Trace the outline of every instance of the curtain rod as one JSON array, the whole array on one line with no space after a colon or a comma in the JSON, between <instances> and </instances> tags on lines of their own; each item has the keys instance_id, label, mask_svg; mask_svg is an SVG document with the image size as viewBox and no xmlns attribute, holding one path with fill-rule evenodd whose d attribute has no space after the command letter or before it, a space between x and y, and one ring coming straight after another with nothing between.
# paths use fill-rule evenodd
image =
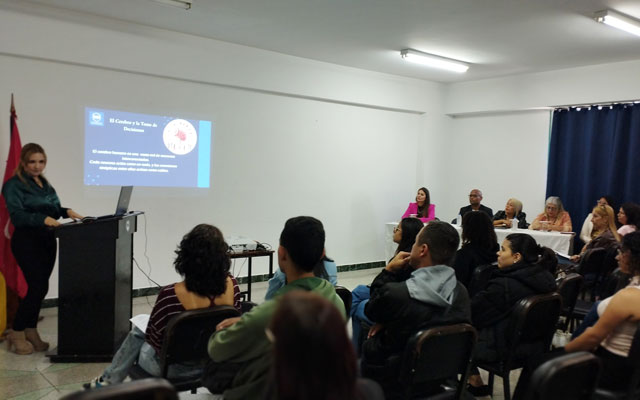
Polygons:
<instances>
[{"instance_id":1,"label":"curtain rod","mask_svg":"<svg viewBox=\"0 0 640 400\"><path fill-rule=\"evenodd\" d=\"M620 104L635 104L640 103L639 99L634 100L627 100L607 102L587 104L579 104L563 105L553 106L554 109L561 109L580 108L599 107L599 106L603 107L607 107Z\"/></svg>"}]
</instances>

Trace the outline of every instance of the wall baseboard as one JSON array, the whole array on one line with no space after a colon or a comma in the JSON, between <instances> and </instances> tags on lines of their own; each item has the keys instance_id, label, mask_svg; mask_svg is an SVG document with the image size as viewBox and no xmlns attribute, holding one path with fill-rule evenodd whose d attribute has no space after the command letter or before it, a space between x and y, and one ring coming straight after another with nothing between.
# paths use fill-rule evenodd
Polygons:
<instances>
[{"instance_id":1,"label":"wall baseboard","mask_svg":"<svg viewBox=\"0 0 640 400\"><path fill-rule=\"evenodd\" d=\"M341 265L337 267L338 272L344 272L362 270L380 268L384 268L386 262L382 261L375 261L373 262L355 264ZM145 288L132 289L132 297L140 297L156 295L160 289L159 287L149 287ZM43 299L42 308L58 307L58 298ZM262 274L252 276L252 283L268 281L269 277L268 274ZM237 279L239 284L245 284L249 281L247 277L241 277Z\"/></svg>"}]
</instances>

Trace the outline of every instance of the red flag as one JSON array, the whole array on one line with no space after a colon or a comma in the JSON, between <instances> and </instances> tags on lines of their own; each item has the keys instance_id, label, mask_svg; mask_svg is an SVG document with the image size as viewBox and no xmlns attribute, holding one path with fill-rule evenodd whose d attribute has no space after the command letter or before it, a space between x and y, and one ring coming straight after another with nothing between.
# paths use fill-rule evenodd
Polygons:
<instances>
[{"instance_id":1,"label":"red flag","mask_svg":"<svg viewBox=\"0 0 640 400\"><path fill-rule=\"evenodd\" d=\"M28 286L11 250L10 241L14 228L10 220L8 211L4 197L0 194L0 235L0 269L5 279L7 287L17 293L20 298L25 298ZM12 177L20 161L21 143L17 123L17 116L15 110L12 93L10 115L10 147L4 176L3 183Z\"/></svg>"}]
</instances>

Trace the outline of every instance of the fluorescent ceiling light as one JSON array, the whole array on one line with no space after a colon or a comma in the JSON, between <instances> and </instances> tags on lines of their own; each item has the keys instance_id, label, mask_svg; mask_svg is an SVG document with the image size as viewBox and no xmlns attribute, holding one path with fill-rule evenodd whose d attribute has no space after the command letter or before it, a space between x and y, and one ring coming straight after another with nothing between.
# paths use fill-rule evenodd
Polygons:
<instances>
[{"instance_id":1,"label":"fluorescent ceiling light","mask_svg":"<svg viewBox=\"0 0 640 400\"><path fill-rule=\"evenodd\" d=\"M401 57L406 60L412 62L436 68L443 69L460 73L468 71L469 65L460 61L434 55L411 49L403 49L401 52Z\"/></svg>"},{"instance_id":2,"label":"fluorescent ceiling light","mask_svg":"<svg viewBox=\"0 0 640 400\"><path fill-rule=\"evenodd\" d=\"M192 4L193 0L153 0L153 1L167 5L168 5L180 8L187 10L191 9Z\"/></svg>"},{"instance_id":3,"label":"fluorescent ceiling light","mask_svg":"<svg viewBox=\"0 0 640 400\"><path fill-rule=\"evenodd\" d=\"M604 11L597 12L594 17L597 22L603 23L622 30L635 35L640 36L640 21L636 19L631 17L614 11L608 10L602 10Z\"/></svg>"}]
</instances>

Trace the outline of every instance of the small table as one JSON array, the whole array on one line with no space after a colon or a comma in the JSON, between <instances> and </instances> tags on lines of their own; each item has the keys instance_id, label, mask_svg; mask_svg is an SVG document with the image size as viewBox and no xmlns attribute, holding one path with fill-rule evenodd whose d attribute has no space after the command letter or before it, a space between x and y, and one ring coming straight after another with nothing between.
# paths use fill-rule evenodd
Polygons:
<instances>
[{"instance_id":1,"label":"small table","mask_svg":"<svg viewBox=\"0 0 640 400\"><path fill-rule=\"evenodd\" d=\"M247 294L247 300L251 302L251 294L252 272L252 258L257 257L269 257L269 278L273 277L273 258L274 250L255 250L253 251L246 251L239 253L230 253L229 255L231 259L244 258L248 258L248 276L247 291L241 292Z\"/></svg>"}]
</instances>

